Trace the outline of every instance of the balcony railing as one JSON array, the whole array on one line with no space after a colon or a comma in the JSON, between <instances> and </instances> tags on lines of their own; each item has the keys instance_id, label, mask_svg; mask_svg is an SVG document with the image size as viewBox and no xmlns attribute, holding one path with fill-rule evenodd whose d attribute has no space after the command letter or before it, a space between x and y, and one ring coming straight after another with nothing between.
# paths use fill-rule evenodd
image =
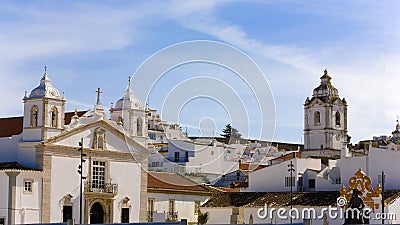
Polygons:
<instances>
[{"instance_id":1,"label":"balcony railing","mask_svg":"<svg viewBox=\"0 0 400 225\"><path fill-rule=\"evenodd\" d=\"M172 162L176 162L181 163L189 162L189 161L188 157L168 157L167 159Z\"/></svg>"},{"instance_id":2,"label":"balcony railing","mask_svg":"<svg viewBox=\"0 0 400 225\"><path fill-rule=\"evenodd\" d=\"M106 183L102 184L90 182L85 182L84 187L84 191L87 192L105 193L116 194L118 193L118 184L114 183Z\"/></svg>"},{"instance_id":3,"label":"balcony railing","mask_svg":"<svg viewBox=\"0 0 400 225\"><path fill-rule=\"evenodd\" d=\"M168 212L167 215L167 221L177 221L178 219L178 212Z\"/></svg>"}]
</instances>

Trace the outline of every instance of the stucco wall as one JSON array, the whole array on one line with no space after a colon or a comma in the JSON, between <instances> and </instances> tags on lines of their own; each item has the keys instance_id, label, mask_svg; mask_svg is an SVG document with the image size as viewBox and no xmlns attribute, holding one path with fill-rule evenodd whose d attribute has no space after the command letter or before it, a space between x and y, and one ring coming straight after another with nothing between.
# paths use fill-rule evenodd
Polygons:
<instances>
[{"instance_id":1,"label":"stucco wall","mask_svg":"<svg viewBox=\"0 0 400 225\"><path fill-rule=\"evenodd\" d=\"M148 198L153 198L155 201L154 210L158 213L167 213L169 210L169 200L174 198L175 202L175 209L178 213L178 220L185 219L189 222L197 222L197 215L194 211L195 205L195 201L199 201L201 206L205 201L209 199L209 196L191 195L176 194L158 193L148 193Z\"/></svg>"}]
</instances>

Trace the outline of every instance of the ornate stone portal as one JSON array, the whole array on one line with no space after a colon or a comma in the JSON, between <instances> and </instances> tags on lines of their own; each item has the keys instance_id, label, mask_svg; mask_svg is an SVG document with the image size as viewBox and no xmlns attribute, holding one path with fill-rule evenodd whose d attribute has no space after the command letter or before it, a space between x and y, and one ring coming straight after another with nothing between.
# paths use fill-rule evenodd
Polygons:
<instances>
[{"instance_id":1,"label":"ornate stone portal","mask_svg":"<svg viewBox=\"0 0 400 225\"><path fill-rule=\"evenodd\" d=\"M372 209L373 212L379 208L381 200L381 196L382 190L379 184L377 185L375 191L371 185L371 178L365 174L361 168L354 174L354 176L349 179L349 187L350 188L346 189L345 185L342 185L340 192L341 196L347 200L346 204L342 206L346 209L349 205L350 200L352 196L353 189L357 189L361 192L360 196L362 199L365 205Z\"/></svg>"}]
</instances>

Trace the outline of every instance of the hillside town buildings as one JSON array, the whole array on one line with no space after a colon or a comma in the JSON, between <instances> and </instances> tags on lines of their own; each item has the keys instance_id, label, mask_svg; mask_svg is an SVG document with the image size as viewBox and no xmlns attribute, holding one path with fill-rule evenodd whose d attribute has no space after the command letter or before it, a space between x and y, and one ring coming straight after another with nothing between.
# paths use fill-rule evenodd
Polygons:
<instances>
[{"instance_id":1,"label":"hillside town buildings","mask_svg":"<svg viewBox=\"0 0 400 225\"><path fill-rule=\"evenodd\" d=\"M97 90L97 100L91 109L85 111L65 112L66 96L53 86L45 68L40 84L23 97L24 112L22 117L0 118L0 200L0 224L59 223L72 219L86 223L117 223L174 221L184 219L191 223L196 223L199 212L210 212L210 223L263 223L256 215L257 210L265 205L289 208L290 192L295 192L294 199L297 207L313 207L320 211L325 207L337 207L336 200L357 171L370 179L369 190L362 190L362 197L367 197L368 193L378 194L384 179L386 193L385 208L387 212L398 213L399 217L386 222L399 222L400 188L399 161L400 126L398 122L391 138L376 138L362 151L350 149L347 125L347 110L348 104L331 82L331 75L325 70L311 98L307 98L304 104L304 144L276 143L259 141L228 144L213 138L190 139L181 129L180 125L163 121L158 113L136 98L129 81L122 97L112 104L108 115L101 101L101 89ZM322 217L313 224L335 224L344 223ZM275 217L270 223L288 223L288 220L279 220ZM378 201L376 211L382 210ZM85 179L81 181L78 169Z\"/></svg>"}]
</instances>

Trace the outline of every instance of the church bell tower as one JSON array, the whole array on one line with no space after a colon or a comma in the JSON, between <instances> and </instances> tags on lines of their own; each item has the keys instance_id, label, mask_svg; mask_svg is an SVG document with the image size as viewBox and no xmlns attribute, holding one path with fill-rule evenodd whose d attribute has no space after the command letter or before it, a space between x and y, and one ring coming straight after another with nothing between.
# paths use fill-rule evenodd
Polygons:
<instances>
[{"instance_id":1,"label":"church bell tower","mask_svg":"<svg viewBox=\"0 0 400 225\"><path fill-rule=\"evenodd\" d=\"M346 100L339 97L338 91L331 83L331 78L326 69L325 69L324 74L320 79L321 81L319 86L313 90L313 94L311 99L307 98L304 105L304 150L341 150L345 144L349 141L349 137L347 134L347 104Z\"/></svg>"},{"instance_id":2,"label":"church bell tower","mask_svg":"<svg viewBox=\"0 0 400 225\"><path fill-rule=\"evenodd\" d=\"M61 133L64 128L64 119L65 103L66 101L63 95L61 96L58 90L54 87L52 85L47 73L47 67L45 67L43 76L38 86L32 90L28 97L26 92L23 99L24 105L23 134L23 142L41 141Z\"/></svg>"}]
</instances>

